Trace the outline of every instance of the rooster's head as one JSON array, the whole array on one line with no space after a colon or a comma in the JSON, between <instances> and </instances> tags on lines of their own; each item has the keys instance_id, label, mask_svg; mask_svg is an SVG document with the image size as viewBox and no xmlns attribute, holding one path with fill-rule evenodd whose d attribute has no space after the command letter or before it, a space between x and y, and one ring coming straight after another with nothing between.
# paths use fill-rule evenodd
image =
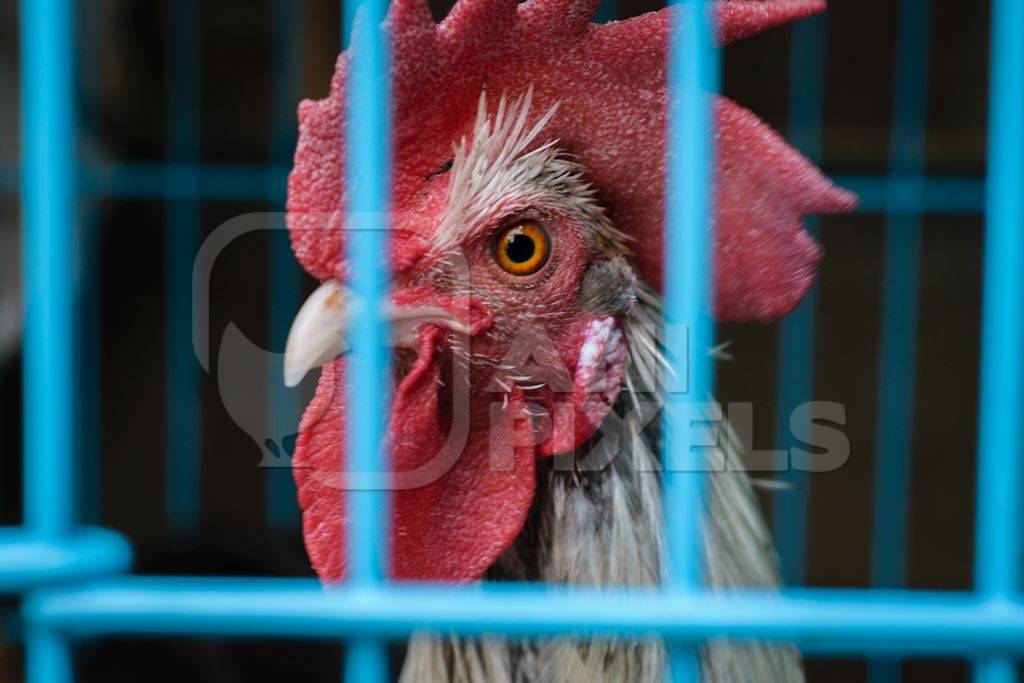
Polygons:
<instances>
[{"instance_id":1,"label":"rooster's head","mask_svg":"<svg viewBox=\"0 0 1024 683\"><path fill-rule=\"evenodd\" d=\"M597 0L459 0L447 19L436 25L424 0L393 0L386 23L391 40L393 146L388 264L394 287L387 304L394 343L393 396L387 442L390 470L390 575L408 579L472 580L480 577L521 531L533 498L536 459L571 451L595 435L623 384L632 349L623 330L639 296L653 296L661 286L667 113L667 56L671 9L604 26L589 22ZM348 271L343 254L346 200L344 171L347 54L341 55L328 99L302 103L299 146L289 185L288 217L295 253L306 270L323 284L302 309L291 336L286 363L294 383L316 365L324 364L316 394L302 421L294 460L307 547L321 579L336 580L344 574L345 359L336 357L345 316L359 314L343 285ZM811 284L820 249L801 226L804 214L846 210L855 203L751 113L720 97L716 100L715 311L720 320L771 319L791 310ZM822 9L820 0L721 1L715 8L720 43Z\"/></svg>"}]
</instances>

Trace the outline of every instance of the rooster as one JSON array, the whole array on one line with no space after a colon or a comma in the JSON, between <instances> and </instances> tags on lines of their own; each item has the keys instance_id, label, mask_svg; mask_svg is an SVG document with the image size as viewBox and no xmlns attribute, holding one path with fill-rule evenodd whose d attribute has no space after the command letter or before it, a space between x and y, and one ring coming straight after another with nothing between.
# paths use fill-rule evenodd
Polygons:
<instances>
[{"instance_id":1,"label":"rooster","mask_svg":"<svg viewBox=\"0 0 1024 683\"><path fill-rule=\"evenodd\" d=\"M589 23L597 0L460 0L438 25L424 0L393 0L385 22L391 41L393 148L388 262L394 285L387 307L395 350L388 448L391 483L388 571L392 579L456 582L523 580L590 586L653 586L664 580L665 566L657 455L659 395L665 368L659 338L667 135L667 58L672 9L604 25ZM285 352L286 383L294 386L310 370L323 366L317 390L301 421L294 460L306 546L320 579L335 583L346 576L344 481L346 360L338 357L351 300L344 286L345 140L347 54L341 54L328 98L300 104L300 139L289 184L288 223L296 256L307 272L322 283L297 315ZM802 227L803 215L850 210L857 200L835 186L754 115L720 96L713 102L716 130L714 312L720 320L772 320L794 308L812 283L820 249ZM458 639L422 634L411 641L401 678L408 681L655 681L664 676L664 647L657 641ZM730 431L722 429L719 447L732 470L711 474L704 521L706 578L713 588L778 585L773 550ZM799 655L791 648L713 643L702 651L706 680L801 680ZM718 41L722 44L824 9L821 0L722 1L715 5Z\"/></svg>"}]
</instances>

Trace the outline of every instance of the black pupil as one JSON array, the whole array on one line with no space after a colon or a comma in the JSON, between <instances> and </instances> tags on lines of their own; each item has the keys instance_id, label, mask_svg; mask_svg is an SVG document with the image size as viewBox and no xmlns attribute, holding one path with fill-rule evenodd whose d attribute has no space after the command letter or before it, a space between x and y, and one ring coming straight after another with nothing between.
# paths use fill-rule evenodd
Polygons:
<instances>
[{"instance_id":1,"label":"black pupil","mask_svg":"<svg viewBox=\"0 0 1024 683\"><path fill-rule=\"evenodd\" d=\"M528 262L534 255L536 248L534 239L522 233L515 233L507 237L505 245L505 252L510 261L520 264Z\"/></svg>"}]
</instances>

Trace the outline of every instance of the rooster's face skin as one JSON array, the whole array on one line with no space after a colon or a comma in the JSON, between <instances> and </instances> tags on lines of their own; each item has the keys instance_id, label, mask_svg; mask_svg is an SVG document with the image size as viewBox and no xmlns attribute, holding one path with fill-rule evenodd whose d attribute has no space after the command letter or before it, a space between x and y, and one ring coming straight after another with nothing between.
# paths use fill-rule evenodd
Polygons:
<instances>
[{"instance_id":1,"label":"rooster's face skin","mask_svg":"<svg viewBox=\"0 0 1024 683\"><path fill-rule=\"evenodd\" d=\"M393 327L394 397L389 435L395 493L395 575L399 578L449 578L481 574L517 535L532 498L534 458L569 452L594 434L615 401L623 381L628 347L620 324L634 306L637 279L627 259L627 237L613 228L585 179L585 169L543 135L552 110L529 127L530 90L511 103L503 97L492 113L483 94L471 138L458 142L452 158L426 177L405 211L393 217L389 253L394 286L388 308ZM346 317L355 307L337 279L329 279L310 299L297 318L286 357L289 384L338 351ZM342 386L346 360L339 358L326 366L315 398L300 429L296 471L313 454L341 452L346 408ZM315 506L343 481L319 467L311 482L319 494L307 503ZM428 504L440 495L464 514L452 514L452 507ZM320 523L339 524L337 513ZM479 529L488 533L487 544L480 543Z\"/></svg>"}]
</instances>

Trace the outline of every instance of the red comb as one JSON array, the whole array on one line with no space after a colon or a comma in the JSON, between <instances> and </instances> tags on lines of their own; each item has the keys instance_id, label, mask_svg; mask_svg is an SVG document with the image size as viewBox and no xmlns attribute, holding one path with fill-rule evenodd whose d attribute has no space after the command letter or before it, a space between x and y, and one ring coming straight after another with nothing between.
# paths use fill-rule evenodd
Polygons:
<instances>
[{"instance_id":1,"label":"red comb","mask_svg":"<svg viewBox=\"0 0 1024 683\"><path fill-rule=\"evenodd\" d=\"M515 95L533 85L533 117L539 117L557 102L561 103L544 136L580 158L616 226L631 236L640 274L654 286L661 287L667 102L666 62L671 9L605 25L589 23L598 0L459 0L447 18L435 25L425 0L393 0L387 20L392 39L393 127L393 208L402 210L427 176L452 156L452 144L470 131L481 92ZM772 319L793 309L812 282L820 249L802 228L802 215L847 210L855 206L856 197L833 186L819 171L754 115L722 97L717 100L717 130L715 312L723 320ZM339 275L340 227L344 198L342 120L347 57L341 55L328 99L303 102L300 108L300 140L289 185L289 220L296 255L308 272L318 279ZM724 43L824 9L821 0L721 1L715 4L719 41Z\"/></svg>"}]
</instances>

